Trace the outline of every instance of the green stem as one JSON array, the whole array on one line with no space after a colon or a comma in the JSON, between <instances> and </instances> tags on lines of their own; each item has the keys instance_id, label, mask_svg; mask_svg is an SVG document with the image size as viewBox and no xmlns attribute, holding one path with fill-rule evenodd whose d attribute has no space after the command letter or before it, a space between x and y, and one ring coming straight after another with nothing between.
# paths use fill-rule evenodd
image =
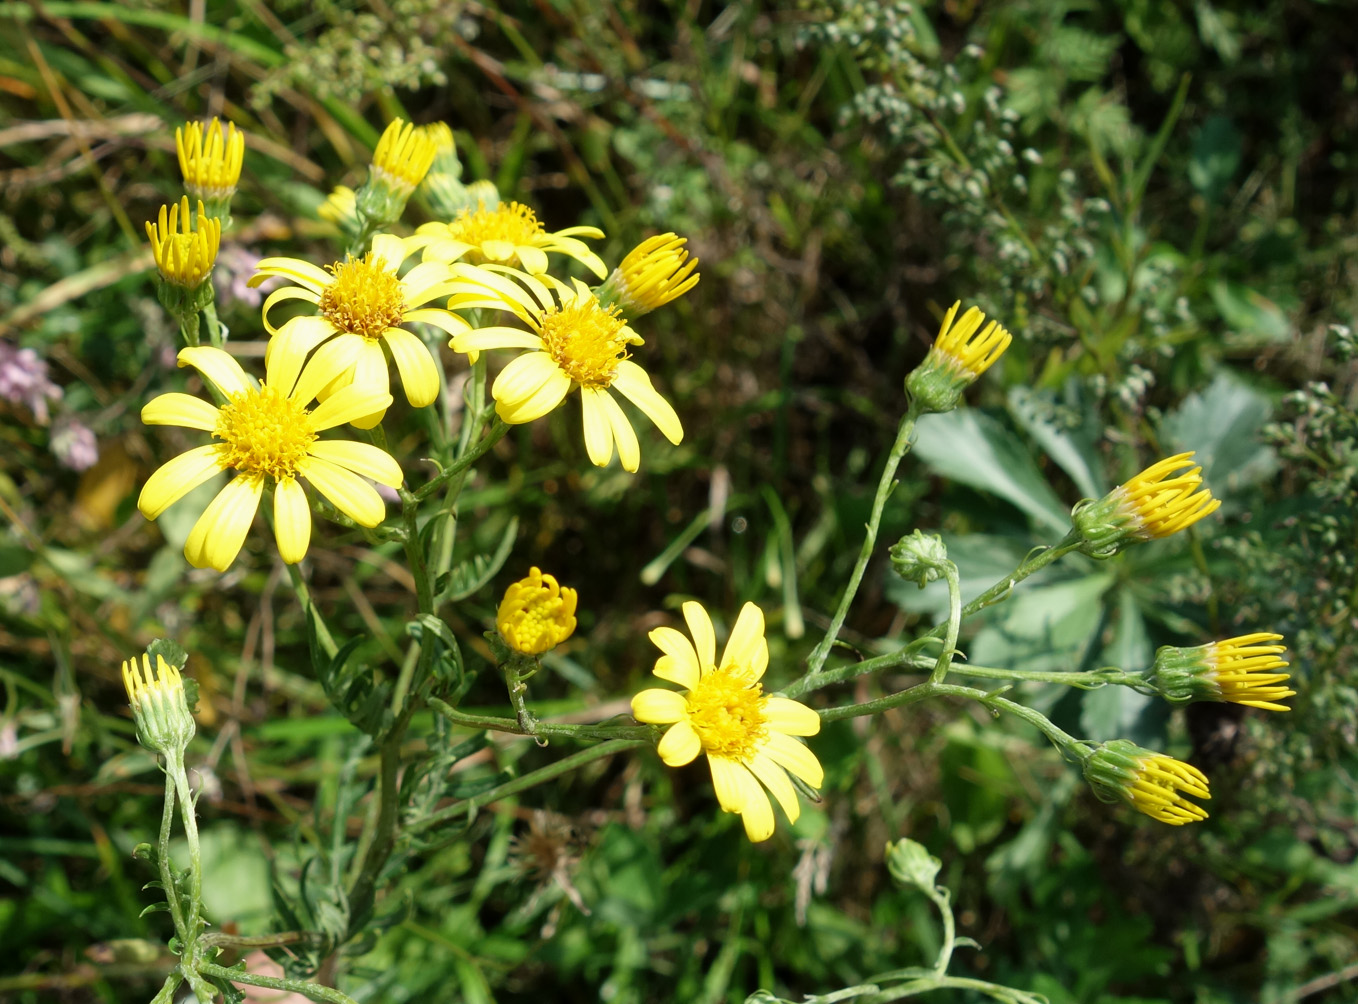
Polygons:
<instances>
[{"instance_id":1,"label":"green stem","mask_svg":"<svg viewBox=\"0 0 1358 1004\"><path fill-rule=\"evenodd\" d=\"M825 636L808 658L808 668L802 679L814 680L821 670L836 640L861 582L874 548L877 534L886 501L895 485L895 474L909 446L909 439L917 418L913 404L903 417L899 425L896 438L889 454L880 479L863 543L848 584Z\"/></svg>"},{"instance_id":2,"label":"green stem","mask_svg":"<svg viewBox=\"0 0 1358 1004\"><path fill-rule=\"evenodd\" d=\"M497 443L508 431L509 426L497 415L487 434L455 461L437 474L412 495L416 502L421 502L455 477L468 469Z\"/></svg>"},{"instance_id":3,"label":"green stem","mask_svg":"<svg viewBox=\"0 0 1358 1004\"><path fill-rule=\"evenodd\" d=\"M338 646L330 632L319 610L315 608L305 581L302 577L299 564L287 564L286 566L293 589L296 595L304 617L310 619L314 625L318 641L327 655L333 658L338 650Z\"/></svg>"},{"instance_id":4,"label":"green stem","mask_svg":"<svg viewBox=\"0 0 1358 1004\"><path fill-rule=\"evenodd\" d=\"M212 346L222 348L225 340L222 336L222 326L217 315L214 302L210 301L202 308L206 319L208 337Z\"/></svg>"},{"instance_id":5,"label":"green stem","mask_svg":"<svg viewBox=\"0 0 1358 1004\"><path fill-rule=\"evenodd\" d=\"M1012 1004L1038 1004L1045 999L1024 991L975 979L944 976L912 981L863 999L868 1004L885 1004L890 1001L899 1000L942 989L966 989L976 991L994 999Z\"/></svg>"},{"instance_id":6,"label":"green stem","mask_svg":"<svg viewBox=\"0 0 1358 1004\"><path fill-rule=\"evenodd\" d=\"M183 975L177 968L167 976L160 990L151 1001L150 1004L172 1004L176 991L183 981Z\"/></svg>"},{"instance_id":7,"label":"green stem","mask_svg":"<svg viewBox=\"0 0 1358 1004\"><path fill-rule=\"evenodd\" d=\"M939 911L943 927L943 944L934 971L936 977L945 978L955 946L955 922L948 891L937 887L925 891Z\"/></svg>"},{"instance_id":8,"label":"green stem","mask_svg":"<svg viewBox=\"0 0 1358 1004\"><path fill-rule=\"evenodd\" d=\"M199 317L196 311L185 315L180 318L180 332L186 346L195 347L200 345L199 332Z\"/></svg>"},{"instance_id":9,"label":"green stem","mask_svg":"<svg viewBox=\"0 0 1358 1004\"><path fill-rule=\"evenodd\" d=\"M189 937L182 911L170 856L170 841L175 804L176 785L167 761L165 773L166 784L162 817L157 853L160 877L182 951L186 949L189 943Z\"/></svg>"},{"instance_id":10,"label":"green stem","mask_svg":"<svg viewBox=\"0 0 1358 1004\"><path fill-rule=\"evenodd\" d=\"M224 967L211 963L203 962L198 965L199 972L205 975L239 984L244 984L295 993L324 1004L358 1004L354 1000L338 990L302 981L262 976Z\"/></svg>"},{"instance_id":11,"label":"green stem","mask_svg":"<svg viewBox=\"0 0 1358 1004\"><path fill-rule=\"evenodd\" d=\"M181 819L184 826L190 861L190 906L186 926L188 937L185 947L186 952L200 934L202 925L201 912L202 871L200 845L193 798L184 765L182 752L167 754L167 766L173 774L181 810Z\"/></svg>"},{"instance_id":12,"label":"green stem","mask_svg":"<svg viewBox=\"0 0 1358 1004\"><path fill-rule=\"evenodd\" d=\"M949 593L949 617L944 645L930 677L930 683L940 683L948 673L956 647L962 615L962 610L959 573L955 564L949 560L943 567Z\"/></svg>"},{"instance_id":13,"label":"green stem","mask_svg":"<svg viewBox=\"0 0 1358 1004\"><path fill-rule=\"evenodd\" d=\"M378 786L379 807L373 838L364 857L362 867L349 894L349 936L356 935L366 921L367 915L375 900L377 879L394 846L399 796L397 780L400 764L400 742L408 715L396 726L381 747Z\"/></svg>"},{"instance_id":14,"label":"green stem","mask_svg":"<svg viewBox=\"0 0 1358 1004\"><path fill-rule=\"evenodd\" d=\"M576 753L477 795L459 802L410 825L407 832L419 832L433 828L499 800L524 791L576 769L592 761L651 744L649 739L612 740Z\"/></svg>"},{"instance_id":15,"label":"green stem","mask_svg":"<svg viewBox=\"0 0 1358 1004\"><path fill-rule=\"evenodd\" d=\"M436 697L430 697L427 702L431 708L456 725L519 735L528 735L588 740L629 739L643 739L652 735L654 731L648 726L598 726L536 722L531 732L522 727L516 719L475 715L462 712Z\"/></svg>"},{"instance_id":16,"label":"green stem","mask_svg":"<svg viewBox=\"0 0 1358 1004\"><path fill-rule=\"evenodd\" d=\"M1111 684L1128 686L1143 692L1149 692L1145 678L1139 674L1126 672L1117 667L1106 667L1091 671L1072 672L1060 671L1017 670L960 663L954 663L949 671L957 675L983 678L1054 683L1090 690Z\"/></svg>"}]
</instances>

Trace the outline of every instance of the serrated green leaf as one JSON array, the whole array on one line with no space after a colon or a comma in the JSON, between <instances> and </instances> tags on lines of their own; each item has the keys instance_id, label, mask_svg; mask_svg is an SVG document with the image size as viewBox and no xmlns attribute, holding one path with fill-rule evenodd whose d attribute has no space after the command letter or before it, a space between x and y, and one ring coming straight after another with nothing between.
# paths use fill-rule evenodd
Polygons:
<instances>
[{"instance_id":1,"label":"serrated green leaf","mask_svg":"<svg viewBox=\"0 0 1358 1004\"><path fill-rule=\"evenodd\" d=\"M1260 433L1271 412L1271 402L1266 395L1224 371L1204 390L1189 396L1161 422L1162 439L1168 451L1195 450L1194 462L1202 465L1204 481L1216 495L1228 501L1242 489L1258 483L1271 476L1277 468L1277 458L1272 448L1262 443Z\"/></svg>"},{"instance_id":2,"label":"serrated green leaf","mask_svg":"<svg viewBox=\"0 0 1358 1004\"><path fill-rule=\"evenodd\" d=\"M178 670L183 670L188 660L188 653L184 648L171 639L165 638L157 638L148 645L146 650L153 663L158 656L164 659L166 663Z\"/></svg>"}]
</instances>

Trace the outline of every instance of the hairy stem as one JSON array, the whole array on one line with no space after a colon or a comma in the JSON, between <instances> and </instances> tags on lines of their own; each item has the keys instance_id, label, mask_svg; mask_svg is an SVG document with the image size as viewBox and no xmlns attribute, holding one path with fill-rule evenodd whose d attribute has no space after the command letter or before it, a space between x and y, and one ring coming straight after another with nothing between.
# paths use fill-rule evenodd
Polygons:
<instances>
[{"instance_id":1,"label":"hairy stem","mask_svg":"<svg viewBox=\"0 0 1358 1004\"><path fill-rule=\"evenodd\" d=\"M211 963L203 962L198 965L199 972L205 975L239 984L244 984L299 994L311 1000L328 1004L357 1004L354 1000L338 990L302 981L280 978L267 977L227 968Z\"/></svg>"},{"instance_id":2,"label":"hairy stem","mask_svg":"<svg viewBox=\"0 0 1358 1004\"><path fill-rule=\"evenodd\" d=\"M157 853L160 880L169 905L176 932L182 949L188 947L189 937L180 902L170 857L170 841L175 804L176 783L167 763L165 773L166 786Z\"/></svg>"}]
</instances>

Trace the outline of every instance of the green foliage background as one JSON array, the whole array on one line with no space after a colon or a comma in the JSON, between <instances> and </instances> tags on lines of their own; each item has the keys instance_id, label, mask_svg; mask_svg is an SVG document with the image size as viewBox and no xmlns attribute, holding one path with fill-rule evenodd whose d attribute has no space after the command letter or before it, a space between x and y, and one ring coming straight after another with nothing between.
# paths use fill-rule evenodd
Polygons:
<instances>
[{"instance_id":1,"label":"green foliage background","mask_svg":"<svg viewBox=\"0 0 1358 1004\"><path fill-rule=\"evenodd\" d=\"M1347 1001L1358 984L1354 505L1358 474L1353 341L1358 143L1358 32L1347 4L1290 0L873 4L311 3L0 3L0 338L38 351L63 389L55 421L81 420L98 434L101 461L81 476L56 464L51 426L4 404L0 552L0 945L0 996L17 1001L145 1000L166 968L164 915L142 915L145 876L129 851L155 828L160 776L133 736L116 666L157 635L180 642L200 685L198 765L209 918L253 933L271 926L270 873L295 883L300 850L334 812L343 774L370 775L373 759L311 673L304 630L269 547L249 548L227 576L189 570L179 551L197 508L186 502L151 526L135 511L136 490L174 444L140 427L140 404L175 383L172 328L156 304L140 224L178 192L172 128L187 118L225 114L250 137L232 239L256 252L333 258L313 211L332 184L357 180L380 127L393 115L451 124L468 172L533 205L550 228L598 224L610 263L657 229L687 235L704 277L692 295L645 320L653 370L685 419L685 444L647 443L641 475L589 467L572 413L516 431L464 498L475 549L489 552L514 517L520 535L502 579L453 610L475 638L505 583L538 563L580 590L581 629L531 692L540 714L618 713L655 658L644 634L689 596L730 617L749 599L769 614L773 686L790 680L828 618L858 547L880 461L903 405L901 384L955 298L979 303L1013 330L1016 343L962 411L924 421L883 527L887 543L915 526L942 531L972 596L1064 531L1069 506L1178 449L1196 449L1223 513L1188 535L1099 563L1071 561L1028 583L963 641L975 663L1032 668L1144 667L1157 647L1276 628L1288 637L1298 694L1287 717L1210 704L1178 713L1122 690L1023 693L1065 728L1096 740L1122 735L1192 760L1213 778L1212 820L1176 831L1101 804L1030 731L966 708L933 704L828 727L814 745L828 772L823 803L767 845L748 846L698 768L666 772L651 755L600 764L490 809L422 848L395 882L410 911L353 964L360 1000L740 1001L760 986L792 1000L932 960L939 936L927 901L888 882L881 847L909 835L942 858L963 933L981 942L959 969L1069 1002ZM312 589L373 662L395 649L411 598L393 558L318 526ZM849 622L850 652L872 653L933 622L944 595L903 583L877 562ZM513 741L464 761L468 789L560 754ZM257 307L222 307L238 340L260 337ZM504 689L485 673L467 703L497 709ZM418 452L419 423L406 422L396 451Z\"/></svg>"}]
</instances>

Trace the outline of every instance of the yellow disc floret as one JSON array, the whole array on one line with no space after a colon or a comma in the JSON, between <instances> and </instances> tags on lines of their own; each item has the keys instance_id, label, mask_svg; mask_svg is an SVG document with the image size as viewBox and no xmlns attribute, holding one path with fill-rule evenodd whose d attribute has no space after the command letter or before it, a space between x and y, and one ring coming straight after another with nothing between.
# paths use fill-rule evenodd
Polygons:
<instances>
[{"instance_id":1,"label":"yellow disc floret","mask_svg":"<svg viewBox=\"0 0 1358 1004\"><path fill-rule=\"evenodd\" d=\"M385 260L370 252L364 257L329 266L335 280L322 291L318 305L321 313L341 331L373 339L379 338L389 329L401 324L406 307L399 277L387 268Z\"/></svg>"},{"instance_id":2,"label":"yellow disc floret","mask_svg":"<svg viewBox=\"0 0 1358 1004\"><path fill-rule=\"evenodd\" d=\"M542 313L540 334L546 351L561 369L574 381L582 386L601 388L611 386L619 362L627 358L626 347L632 340L618 307L603 308L594 298L580 298L562 307L551 307Z\"/></svg>"},{"instance_id":3,"label":"yellow disc floret","mask_svg":"<svg viewBox=\"0 0 1358 1004\"><path fill-rule=\"evenodd\" d=\"M496 626L501 636L510 647L521 654L536 656L548 651L571 636L577 625L575 614L577 599L576 590L561 587L553 576L543 574L538 567L533 567L528 577L513 584L507 590L497 613Z\"/></svg>"},{"instance_id":4,"label":"yellow disc floret","mask_svg":"<svg viewBox=\"0 0 1358 1004\"><path fill-rule=\"evenodd\" d=\"M248 475L267 475L278 481L294 477L308 455L310 447L318 439L307 412L301 404L266 385L260 388L232 396L229 402L220 407L214 435L223 441L219 448L222 465Z\"/></svg>"},{"instance_id":5,"label":"yellow disc floret","mask_svg":"<svg viewBox=\"0 0 1358 1004\"><path fill-rule=\"evenodd\" d=\"M487 243L502 242L515 246L524 245L532 246L538 236L546 232L531 208L519 202L510 202L487 208L481 203L475 210L465 209L448 226L449 235L454 239L479 247ZM479 255L471 253L467 260L477 262Z\"/></svg>"},{"instance_id":6,"label":"yellow disc floret","mask_svg":"<svg viewBox=\"0 0 1358 1004\"><path fill-rule=\"evenodd\" d=\"M767 739L768 725L762 686L740 666L729 666L710 671L687 696L688 720L697 733L704 751L710 754L741 761L750 759Z\"/></svg>"}]
</instances>

